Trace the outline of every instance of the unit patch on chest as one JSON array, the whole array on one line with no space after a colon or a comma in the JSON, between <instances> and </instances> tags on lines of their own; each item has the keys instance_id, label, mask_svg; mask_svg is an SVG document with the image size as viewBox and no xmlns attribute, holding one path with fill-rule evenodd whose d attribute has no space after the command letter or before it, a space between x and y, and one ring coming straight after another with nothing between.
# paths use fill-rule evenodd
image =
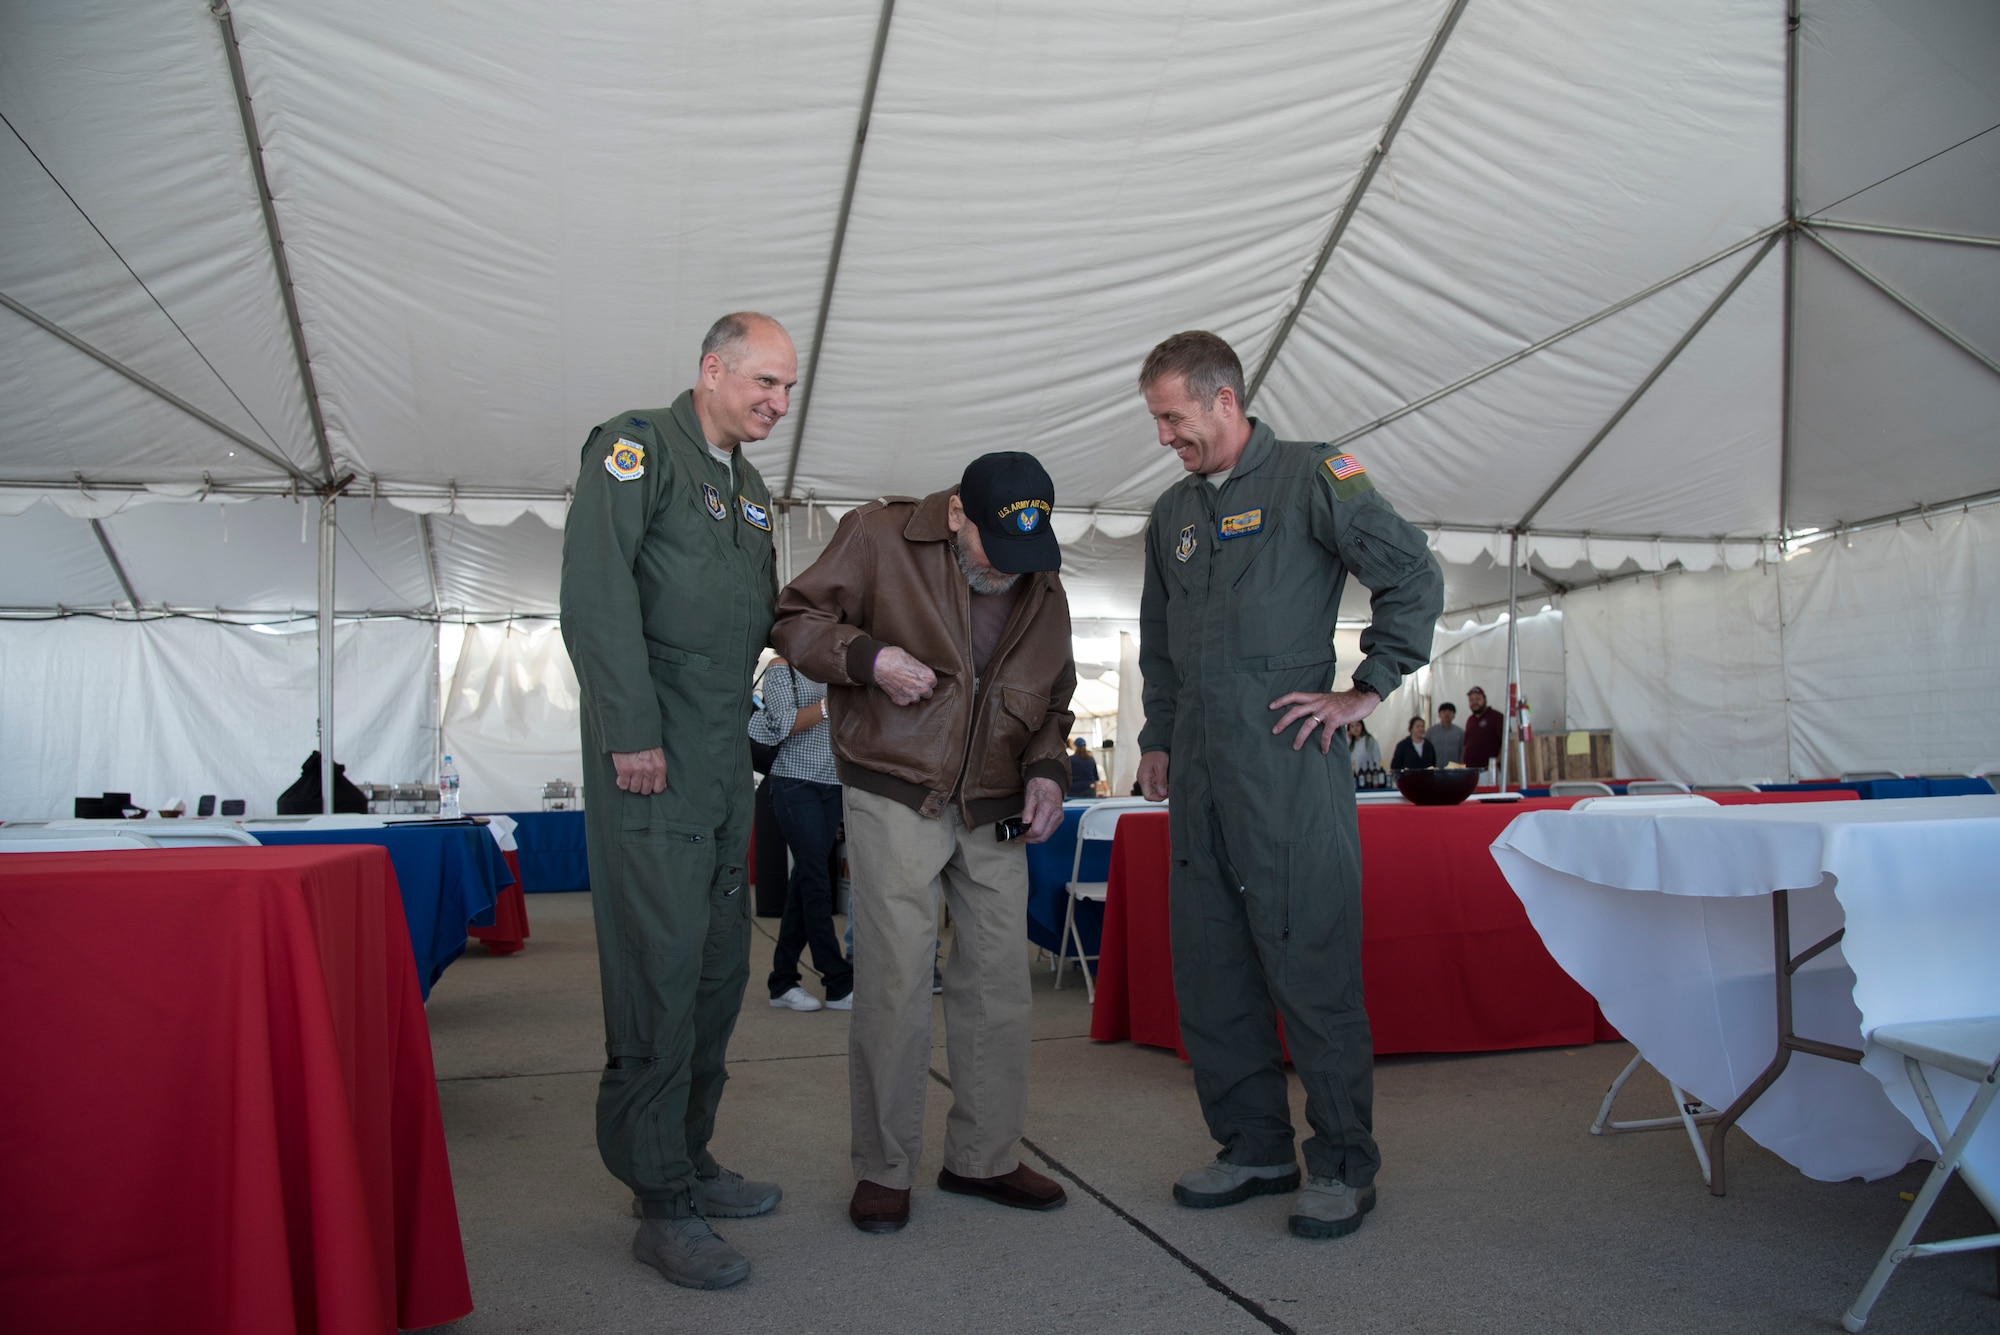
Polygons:
<instances>
[{"instance_id":1,"label":"unit patch on chest","mask_svg":"<svg viewBox=\"0 0 2000 1335\"><path fill-rule=\"evenodd\" d=\"M1374 489L1363 465L1351 455L1342 453L1326 457L1321 464L1321 471L1331 485L1337 499L1344 501Z\"/></svg>"},{"instance_id":2,"label":"unit patch on chest","mask_svg":"<svg viewBox=\"0 0 2000 1335\"><path fill-rule=\"evenodd\" d=\"M615 439L605 459L605 468L618 482L630 482L644 475L644 447L638 443L622 436Z\"/></svg>"},{"instance_id":3,"label":"unit patch on chest","mask_svg":"<svg viewBox=\"0 0 2000 1335\"><path fill-rule=\"evenodd\" d=\"M1224 516L1220 521L1218 540L1225 541L1255 534L1261 531L1264 522L1261 507L1234 515Z\"/></svg>"},{"instance_id":4,"label":"unit patch on chest","mask_svg":"<svg viewBox=\"0 0 2000 1335\"><path fill-rule=\"evenodd\" d=\"M1190 559L1199 544L1194 524L1188 525L1181 530L1174 554L1178 561L1184 563Z\"/></svg>"},{"instance_id":5,"label":"unit patch on chest","mask_svg":"<svg viewBox=\"0 0 2000 1335\"><path fill-rule=\"evenodd\" d=\"M744 520L757 528L769 532L771 527L767 507L753 503L739 494L737 498Z\"/></svg>"},{"instance_id":6,"label":"unit patch on chest","mask_svg":"<svg viewBox=\"0 0 2000 1335\"><path fill-rule=\"evenodd\" d=\"M727 519L728 512L720 497L717 488L711 484L705 483L700 487L707 510L716 521Z\"/></svg>"}]
</instances>

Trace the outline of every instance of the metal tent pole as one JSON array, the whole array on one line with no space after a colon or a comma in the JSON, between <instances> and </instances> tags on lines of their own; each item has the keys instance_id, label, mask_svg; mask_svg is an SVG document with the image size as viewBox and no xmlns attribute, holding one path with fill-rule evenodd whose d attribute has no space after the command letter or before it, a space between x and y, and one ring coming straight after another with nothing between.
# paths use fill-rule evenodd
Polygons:
<instances>
[{"instance_id":1,"label":"metal tent pole","mask_svg":"<svg viewBox=\"0 0 2000 1335\"><path fill-rule=\"evenodd\" d=\"M1510 777L1510 764L1518 705L1518 584L1520 531L1516 530L1510 536L1507 662L1507 706L1503 726L1503 742L1499 775L1499 791L1508 792Z\"/></svg>"},{"instance_id":2,"label":"metal tent pole","mask_svg":"<svg viewBox=\"0 0 2000 1335\"><path fill-rule=\"evenodd\" d=\"M323 813L334 813L334 738L333 715L334 674L335 546L337 536L336 497L327 494L321 501L318 570L318 735Z\"/></svg>"}]
</instances>

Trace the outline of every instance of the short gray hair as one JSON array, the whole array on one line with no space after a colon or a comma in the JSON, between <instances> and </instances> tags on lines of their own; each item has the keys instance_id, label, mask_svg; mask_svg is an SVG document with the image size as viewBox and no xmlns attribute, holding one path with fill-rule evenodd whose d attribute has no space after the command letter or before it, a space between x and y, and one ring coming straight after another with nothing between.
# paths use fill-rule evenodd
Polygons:
<instances>
[{"instance_id":1,"label":"short gray hair","mask_svg":"<svg viewBox=\"0 0 2000 1335\"><path fill-rule=\"evenodd\" d=\"M752 311L740 311L724 315L711 326L702 342L700 360L704 362L711 353L717 355L727 367L733 369L741 358L744 346L754 325L759 322L782 328L774 318Z\"/></svg>"},{"instance_id":2,"label":"short gray hair","mask_svg":"<svg viewBox=\"0 0 2000 1335\"><path fill-rule=\"evenodd\" d=\"M1226 341L1208 331L1186 331L1170 337L1154 348L1145 360L1138 380L1142 391L1168 376L1180 375L1187 392L1205 409L1211 408L1218 393L1224 386L1231 389L1239 412L1244 409L1245 385L1240 360Z\"/></svg>"}]
</instances>

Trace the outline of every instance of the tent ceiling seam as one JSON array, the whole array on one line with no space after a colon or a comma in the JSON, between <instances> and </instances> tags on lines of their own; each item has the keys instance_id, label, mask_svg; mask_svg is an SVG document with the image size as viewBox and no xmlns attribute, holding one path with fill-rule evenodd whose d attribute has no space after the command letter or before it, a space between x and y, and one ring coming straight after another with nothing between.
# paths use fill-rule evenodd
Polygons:
<instances>
[{"instance_id":1,"label":"tent ceiling seam","mask_svg":"<svg viewBox=\"0 0 2000 1335\"><path fill-rule=\"evenodd\" d=\"M1781 220L1759 230L1696 263L1626 297L1543 339L1528 345L1473 373L1396 409L1329 442L1329 448L1337 448L1416 412L1605 320L1783 230L1789 224Z\"/></svg>"},{"instance_id":2,"label":"tent ceiling seam","mask_svg":"<svg viewBox=\"0 0 2000 1335\"><path fill-rule=\"evenodd\" d=\"M1691 325L1512 528L1517 532L1523 531L1626 417L1630 411L1670 367L1777 244L1781 234L1772 234L1740 271L1708 305Z\"/></svg>"},{"instance_id":3,"label":"tent ceiling seam","mask_svg":"<svg viewBox=\"0 0 2000 1335\"><path fill-rule=\"evenodd\" d=\"M142 605L134 587L101 521L93 519L88 522L106 561L135 612L141 610Z\"/></svg>"},{"instance_id":4,"label":"tent ceiling seam","mask_svg":"<svg viewBox=\"0 0 2000 1335\"><path fill-rule=\"evenodd\" d=\"M1899 176L1926 164L1986 135L2000 129L2000 123L1996 123L1946 147L1830 203L1821 206L1814 213L1823 213L1882 185Z\"/></svg>"},{"instance_id":5,"label":"tent ceiling seam","mask_svg":"<svg viewBox=\"0 0 2000 1335\"><path fill-rule=\"evenodd\" d=\"M1996 375L2000 375L2000 364L1924 310L1913 301L1816 233L1810 225L1800 229L1816 244L1910 314Z\"/></svg>"},{"instance_id":6,"label":"tent ceiling seam","mask_svg":"<svg viewBox=\"0 0 2000 1335\"><path fill-rule=\"evenodd\" d=\"M230 72L251 168L291 337L294 355L319 457L323 483L330 485L334 479L334 468L318 391L306 344L293 279L266 170L261 136L256 121L232 14L227 0L213 0L209 10L217 22Z\"/></svg>"},{"instance_id":7,"label":"tent ceiling seam","mask_svg":"<svg viewBox=\"0 0 2000 1335\"><path fill-rule=\"evenodd\" d=\"M317 485L314 480L286 458L217 419L154 381L1 291L0 304L35 325L199 421L266 462L283 470L294 479L310 486Z\"/></svg>"},{"instance_id":8,"label":"tent ceiling seam","mask_svg":"<svg viewBox=\"0 0 2000 1335\"><path fill-rule=\"evenodd\" d=\"M1261 387L1306 306L1416 100L1431 73L1469 0L1454 0L1434 34L1412 78L1403 91L1385 129L1372 148L1317 257L1274 336L1246 390L1243 407L1246 411Z\"/></svg>"},{"instance_id":9,"label":"tent ceiling seam","mask_svg":"<svg viewBox=\"0 0 2000 1335\"><path fill-rule=\"evenodd\" d=\"M114 243L109 238L27 139L4 113L0 111L0 119L51 182L173 327L183 340L269 442L274 451L280 449L271 432L249 407Z\"/></svg>"},{"instance_id":10,"label":"tent ceiling seam","mask_svg":"<svg viewBox=\"0 0 2000 1335\"><path fill-rule=\"evenodd\" d=\"M830 310L866 142L896 0L883 0L838 212L816 318L783 491L789 498L794 488Z\"/></svg>"}]
</instances>

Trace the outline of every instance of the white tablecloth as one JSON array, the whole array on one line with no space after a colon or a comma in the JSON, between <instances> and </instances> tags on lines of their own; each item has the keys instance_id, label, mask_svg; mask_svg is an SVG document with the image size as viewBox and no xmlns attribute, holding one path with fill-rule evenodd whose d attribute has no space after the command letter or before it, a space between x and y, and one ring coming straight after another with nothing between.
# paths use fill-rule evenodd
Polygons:
<instances>
[{"instance_id":1,"label":"white tablecloth","mask_svg":"<svg viewBox=\"0 0 2000 1335\"><path fill-rule=\"evenodd\" d=\"M1847 936L1795 975L1794 1031L1803 1037L1865 1049L1862 1067L1796 1052L1784 1074L1737 1124L1754 1139L1816 1179L1879 1178L1930 1152L1930 1136L1899 1057L1862 1041L1863 1034L1887 1023L2000 1013L2000 796L1740 806L1622 813L1540 810L1517 817L1493 845L1493 854L1557 962L1597 998L1607 1018L1664 1074L1715 1107L1727 1107L1764 1069L1776 1050L1770 891L1788 889L1794 955L1845 924ZM1966 1160L1968 1178L1991 1207L2000 1178L2000 1119L1988 1119ZM1970 1083L1933 1073L1933 1087L1953 1123L1972 1095Z\"/></svg>"}]
</instances>

